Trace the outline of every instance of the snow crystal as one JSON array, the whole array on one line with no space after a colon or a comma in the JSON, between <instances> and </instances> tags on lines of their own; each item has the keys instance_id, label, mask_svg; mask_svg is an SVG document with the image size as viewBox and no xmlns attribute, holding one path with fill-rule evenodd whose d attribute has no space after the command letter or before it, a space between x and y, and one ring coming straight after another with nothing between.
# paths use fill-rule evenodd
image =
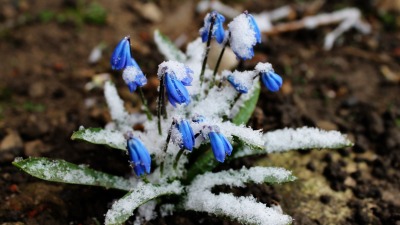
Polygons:
<instances>
[{"instance_id":1,"label":"snow crystal","mask_svg":"<svg viewBox=\"0 0 400 225\"><path fill-rule=\"evenodd\" d=\"M212 187L224 184L232 186L242 186L246 183L250 182L259 183L263 183L267 178L271 178L279 182L284 182L292 179L290 172L282 168L273 168L255 167L250 169L242 168L241 170L237 171L230 170L217 173L208 173L198 176L187 189L188 195L185 204L186 209L189 209L197 211L202 211L230 217L244 223L255 224L287 224L292 221L291 217L283 214L273 208L267 208L264 204L256 202L255 197L236 197L231 194L220 193L219 195L214 195L211 191Z\"/></svg>"},{"instance_id":2,"label":"snow crystal","mask_svg":"<svg viewBox=\"0 0 400 225\"><path fill-rule=\"evenodd\" d=\"M267 153L276 152L281 152L298 149L326 148L340 148L353 145L349 140L348 140L346 136L337 131L326 131L315 128L301 127L303 128L292 129L294 128L287 128L270 132L264 133L265 146Z\"/></svg>"},{"instance_id":3,"label":"snow crystal","mask_svg":"<svg viewBox=\"0 0 400 225\"><path fill-rule=\"evenodd\" d=\"M178 181L174 181L173 183L160 186L155 186L151 184L139 183L135 189L124 197L115 202L112 206L110 210L106 213L105 224L118 224L124 222L125 220L121 221L120 222L121 218L128 218L132 215L134 210L141 205L150 200L162 195L174 194L178 194L182 193L182 187Z\"/></svg>"},{"instance_id":4,"label":"snow crystal","mask_svg":"<svg viewBox=\"0 0 400 225\"><path fill-rule=\"evenodd\" d=\"M233 21L228 24L229 29L231 33L230 45L233 51L242 58L249 59L253 57L253 53L252 50L257 41L256 39L255 32L251 27L249 21L246 14L242 13L242 14L234 18Z\"/></svg>"}]
</instances>

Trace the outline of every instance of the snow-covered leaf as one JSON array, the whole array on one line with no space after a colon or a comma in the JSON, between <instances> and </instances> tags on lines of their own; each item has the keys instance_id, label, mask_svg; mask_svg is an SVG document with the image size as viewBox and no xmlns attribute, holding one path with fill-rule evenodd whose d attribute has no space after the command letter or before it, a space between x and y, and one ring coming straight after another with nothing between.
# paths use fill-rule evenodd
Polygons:
<instances>
[{"instance_id":1,"label":"snow-covered leaf","mask_svg":"<svg viewBox=\"0 0 400 225\"><path fill-rule=\"evenodd\" d=\"M181 194L183 188L178 181L172 182L174 183L157 186L147 183L141 183L132 191L131 191L122 198L115 202L107 213L106 215L105 222L106 225L115 225L124 223L133 213L134 210L141 205L153 199L164 195Z\"/></svg>"},{"instance_id":2,"label":"snow-covered leaf","mask_svg":"<svg viewBox=\"0 0 400 225\"><path fill-rule=\"evenodd\" d=\"M225 185L237 187L241 187L248 183L279 183L292 181L296 179L290 172L282 168L264 167L254 167L249 169L243 168L237 171L232 170L215 173L208 173L197 176L187 190L188 195L184 205L186 209L211 213L219 216L228 217L245 224L265 224L284 225L288 224L292 221L291 217L273 208L266 207L265 204L258 203L254 197L236 197L231 194L221 193L216 195L211 192L212 188L217 185Z\"/></svg>"},{"instance_id":3,"label":"snow-covered leaf","mask_svg":"<svg viewBox=\"0 0 400 225\"><path fill-rule=\"evenodd\" d=\"M154 40L159 50L164 56L167 60L172 60L180 62L185 62L186 58L185 54L181 51L173 44L169 38L162 34L159 30L155 30L154 35Z\"/></svg>"},{"instance_id":4,"label":"snow-covered leaf","mask_svg":"<svg viewBox=\"0 0 400 225\"><path fill-rule=\"evenodd\" d=\"M86 141L91 143L105 145L115 149L126 150L126 140L121 132L109 130L107 130L100 128L88 128L86 129L81 129L77 131L74 132L71 137L72 140L81 140Z\"/></svg>"},{"instance_id":5,"label":"snow-covered leaf","mask_svg":"<svg viewBox=\"0 0 400 225\"><path fill-rule=\"evenodd\" d=\"M253 92L248 94L251 94L251 98L250 96L243 104L240 108L238 113L233 117L231 121L235 124L238 125L242 124L246 124L252 115L257 104L260 93L260 85L258 81L255 85L255 88Z\"/></svg>"},{"instance_id":6,"label":"snow-covered leaf","mask_svg":"<svg viewBox=\"0 0 400 225\"><path fill-rule=\"evenodd\" d=\"M270 132L264 133L265 146L265 150L267 153L278 152L283 152L291 150L308 149L336 149L340 148L349 147L354 144L344 135L337 131L327 131L316 128L303 127L295 129L291 128L287 128Z\"/></svg>"},{"instance_id":7,"label":"snow-covered leaf","mask_svg":"<svg viewBox=\"0 0 400 225\"><path fill-rule=\"evenodd\" d=\"M35 177L45 180L49 181L66 183L86 185L101 186L107 188L111 188L123 190L130 190L133 184L129 180L91 169L84 165L78 165L61 160L44 158L30 158L23 160L17 160L12 163L27 173Z\"/></svg>"}]
</instances>

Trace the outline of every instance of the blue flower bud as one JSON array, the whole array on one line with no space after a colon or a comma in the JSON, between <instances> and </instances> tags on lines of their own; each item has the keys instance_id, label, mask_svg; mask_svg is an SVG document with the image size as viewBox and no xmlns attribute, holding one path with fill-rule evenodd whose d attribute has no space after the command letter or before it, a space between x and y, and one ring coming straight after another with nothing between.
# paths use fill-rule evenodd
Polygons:
<instances>
[{"instance_id":1,"label":"blue flower bud","mask_svg":"<svg viewBox=\"0 0 400 225\"><path fill-rule=\"evenodd\" d=\"M213 130L208 133L208 137L209 137L213 153L216 160L220 162L224 162L226 155L231 155L233 148L232 146L224 135L219 132Z\"/></svg>"},{"instance_id":2,"label":"blue flower bud","mask_svg":"<svg viewBox=\"0 0 400 225\"><path fill-rule=\"evenodd\" d=\"M257 43L261 43L261 34L258 26L253 16L246 11L240 15L234 18L232 22L228 24L229 31L231 35L229 41L230 41L230 45L237 58L244 60L250 59L254 56L254 52L253 48Z\"/></svg>"},{"instance_id":3,"label":"blue flower bud","mask_svg":"<svg viewBox=\"0 0 400 225\"><path fill-rule=\"evenodd\" d=\"M130 40L129 36L126 36L120 41L114 50L110 61L112 69L115 70L121 70L125 68L129 65L136 62L132 61L132 59L130 49Z\"/></svg>"},{"instance_id":4,"label":"blue flower bud","mask_svg":"<svg viewBox=\"0 0 400 225\"><path fill-rule=\"evenodd\" d=\"M147 80L141 69L137 66L136 61L135 63L131 63L132 65L133 66L129 66L124 69L122 76L130 91L130 92L134 92L135 91L137 87L141 87L147 84ZM133 58L132 61L134 62Z\"/></svg>"},{"instance_id":5,"label":"blue flower bud","mask_svg":"<svg viewBox=\"0 0 400 225\"><path fill-rule=\"evenodd\" d=\"M230 84L240 93L246 93L248 92L248 88L243 84L239 82L236 80L235 80L234 76L230 75L228 75L227 79Z\"/></svg>"},{"instance_id":6,"label":"blue flower bud","mask_svg":"<svg viewBox=\"0 0 400 225\"><path fill-rule=\"evenodd\" d=\"M173 106L176 107L176 103L181 104L186 104L186 105L190 103L190 96L186 88L183 83L179 80L178 80L174 74L166 73L165 72L164 80L165 78L166 94L167 92L168 99Z\"/></svg>"},{"instance_id":7,"label":"blue flower bud","mask_svg":"<svg viewBox=\"0 0 400 225\"><path fill-rule=\"evenodd\" d=\"M129 137L127 141L127 147L130 160L133 165L134 170L137 176L140 176L145 173L145 172L149 174L151 169L151 159L150 155L148 151L139 138L133 137Z\"/></svg>"},{"instance_id":8,"label":"blue flower bud","mask_svg":"<svg viewBox=\"0 0 400 225\"><path fill-rule=\"evenodd\" d=\"M271 71L261 73L261 79L264 84L267 88L269 90L273 92L277 92L281 87L283 82L283 79L277 74L271 70Z\"/></svg>"},{"instance_id":9,"label":"blue flower bud","mask_svg":"<svg viewBox=\"0 0 400 225\"><path fill-rule=\"evenodd\" d=\"M193 147L195 143L195 140L192 128L187 120L182 120L176 124L176 127L179 131L182 137L182 141L180 145L180 148L182 148L192 151Z\"/></svg>"},{"instance_id":10,"label":"blue flower bud","mask_svg":"<svg viewBox=\"0 0 400 225\"><path fill-rule=\"evenodd\" d=\"M211 35L215 38L217 42L221 44L224 41L225 33L223 26L223 24L225 20L224 16L215 11L212 12L207 14L205 18L204 19L204 26L199 30L202 40L202 42L207 42L209 33L209 31L213 18L215 18L214 21L213 29Z\"/></svg>"},{"instance_id":11,"label":"blue flower bud","mask_svg":"<svg viewBox=\"0 0 400 225\"><path fill-rule=\"evenodd\" d=\"M248 17L250 27L254 32L255 34L254 35L256 39L257 43L261 43L261 33L257 24L254 18L251 14L247 13L246 12L247 19Z\"/></svg>"}]
</instances>

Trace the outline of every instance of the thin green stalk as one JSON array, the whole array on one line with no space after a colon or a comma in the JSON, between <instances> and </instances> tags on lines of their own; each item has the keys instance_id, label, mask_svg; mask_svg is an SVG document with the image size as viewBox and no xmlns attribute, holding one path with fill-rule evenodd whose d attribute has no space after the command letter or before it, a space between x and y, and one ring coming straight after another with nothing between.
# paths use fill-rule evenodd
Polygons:
<instances>
[{"instance_id":1,"label":"thin green stalk","mask_svg":"<svg viewBox=\"0 0 400 225\"><path fill-rule=\"evenodd\" d=\"M181 149L180 150L177 155L174 162L173 167L174 171L175 169L176 171L177 167L179 160L181 157L184 151L185 150Z\"/></svg>"},{"instance_id":2,"label":"thin green stalk","mask_svg":"<svg viewBox=\"0 0 400 225\"><path fill-rule=\"evenodd\" d=\"M164 98L164 76L162 76L160 80L160 84L158 100L157 114L158 122L158 129L159 135L162 135L161 121L161 117L163 104L166 104L163 102Z\"/></svg>"},{"instance_id":3,"label":"thin green stalk","mask_svg":"<svg viewBox=\"0 0 400 225\"><path fill-rule=\"evenodd\" d=\"M215 84L216 76L217 73L223 56L226 48L228 46L230 37L231 35L231 34L229 31L228 37L225 42L218 58L216 65L214 69L213 76L213 80L212 85L214 85Z\"/></svg>"},{"instance_id":4,"label":"thin green stalk","mask_svg":"<svg viewBox=\"0 0 400 225\"><path fill-rule=\"evenodd\" d=\"M143 92L141 87L138 87L139 93L142 103L144 107L144 110L147 116L148 120L152 121L152 116L148 106L148 104Z\"/></svg>"},{"instance_id":5,"label":"thin green stalk","mask_svg":"<svg viewBox=\"0 0 400 225\"><path fill-rule=\"evenodd\" d=\"M202 86L204 79L204 74L208 58L209 51L210 49L210 45L212 37L212 32L214 25L216 17L217 16L213 15L210 22L211 22L210 27L208 34L208 40L207 40L205 56L202 65L202 67L200 75L200 86Z\"/></svg>"},{"instance_id":6,"label":"thin green stalk","mask_svg":"<svg viewBox=\"0 0 400 225\"><path fill-rule=\"evenodd\" d=\"M166 155L168 148L168 147L171 137L172 130L174 125L175 125L175 121L173 120L171 124L170 129L169 128L165 144L163 149L164 155L164 156ZM164 163L165 157L164 158L160 164L160 172L161 176L162 176L164 169Z\"/></svg>"}]
</instances>

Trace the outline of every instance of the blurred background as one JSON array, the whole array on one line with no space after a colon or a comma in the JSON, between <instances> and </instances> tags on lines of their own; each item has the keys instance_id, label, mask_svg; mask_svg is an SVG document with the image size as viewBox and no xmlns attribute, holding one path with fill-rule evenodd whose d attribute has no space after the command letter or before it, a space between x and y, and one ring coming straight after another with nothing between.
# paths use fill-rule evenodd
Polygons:
<instances>
[{"instance_id":1,"label":"blurred background","mask_svg":"<svg viewBox=\"0 0 400 225\"><path fill-rule=\"evenodd\" d=\"M204 16L213 7L224 7L219 11L226 16L226 25L233 18L229 16L247 10L254 15L261 15L279 9L287 9L285 16L269 25L273 27L263 33L263 43L256 46L254 59L239 64L240 69L253 69L258 61L269 61L285 81L280 93L272 93L263 88L258 105L248 125L265 131L287 127L315 126L327 130L338 130L347 134L355 143L355 147L332 151L303 151L239 160L220 167L240 168L245 165L281 166L293 171L299 180L293 183L279 186L257 185L234 189L235 193L254 196L266 205L279 204L285 212L294 218L294 224L400 224L400 0L362 0L340 1L306 0L269 1L259 0L211 1L173 0L169 1L75 0L54 1L34 0L0 0L0 203L0 224L103 224L105 213L113 200L122 196L123 192L95 187L86 187L41 181L26 174L11 165L15 157L43 156L63 159L121 176L131 176L127 155L103 147L71 141L69 136L82 125L89 127L103 127L110 119L102 92L101 83L108 79L114 80L129 112L140 112L140 101L138 96L129 92L121 78L121 74L110 69L109 60L114 47L123 36L131 35L133 56L149 79L144 91L155 113L155 98L158 81L156 77L157 66L164 60L153 42L153 32L157 28L184 50L187 43L198 37ZM352 28L345 32L336 39L331 50L324 49L325 36L338 27L338 22L307 29L291 26L305 17L356 7L361 13L361 22L371 27L368 34ZM205 214L183 211L147 224L237 224ZM238 64L234 57L226 59L225 68ZM216 192L222 192L230 187L220 187Z\"/></svg>"}]
</instances>

